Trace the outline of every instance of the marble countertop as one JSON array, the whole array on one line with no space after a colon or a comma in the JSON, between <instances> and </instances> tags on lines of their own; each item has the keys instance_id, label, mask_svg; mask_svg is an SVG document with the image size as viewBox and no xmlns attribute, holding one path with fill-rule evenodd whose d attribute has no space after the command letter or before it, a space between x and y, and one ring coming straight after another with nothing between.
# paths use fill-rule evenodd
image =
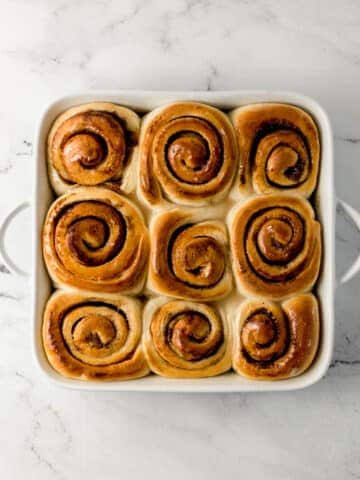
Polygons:
<instances>
[{"instance_id":1,"label":"marble countertop","mask_svg":"<svg viewBox=\"0 0 360 480\"><path fill-rule=\"evenodd\" d=\"M27 2L23 0L4 0L1 4L2 25L0 31L0 127L0 222L13 207L30 196L32 137L39 113L52 98L65 92L92 88L179 89L282 89L299 91L317 99L329 113L335 131L336 189L339 196L360 211L360 30L360 3L348 0L290 1L248 0L177 0L169 2L159 0L111 1L60 0ZM254 479L360 479L360 339L359 276L336 290L336 340L334 356L328 375L313 387L293 393L216 395L93 393L62 390L41 379L31 357L29 284L0 265L0 319L1 331L0 368L0 469L2 479L76 479L155 478L233 478L237 475ZM340 206L337 211L336 260L339 278L360 252L360 234ZM12 226L10 251L26 269L30 249L26 239L30 235L29 215L24 211Z\"/></svg>"}]
</instances>

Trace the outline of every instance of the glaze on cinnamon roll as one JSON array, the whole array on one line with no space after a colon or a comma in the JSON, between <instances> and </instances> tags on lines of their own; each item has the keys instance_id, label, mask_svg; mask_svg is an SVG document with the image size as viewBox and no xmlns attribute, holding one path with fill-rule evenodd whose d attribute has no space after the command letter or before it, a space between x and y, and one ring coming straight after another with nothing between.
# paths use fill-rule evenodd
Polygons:
<instances>
[{"instance_id":1,"label":"glaze on cinnamon roll","mask_svg":"<svg viewBox=\"0 0 360 480\"><path fill-rule=\"evenodd\" d=\"M238 139L240 160L240 191L245 193L253 189L258 193L269 193L282 192L288 190L308 197L315 190L318 175L320 156L320 147L319 134L316 124L310 115L300 108L286 104L266 103L249 105L235 109L230 115L234 124Z\"/></svg>"},{"instance_id":2,"label":"glaze on cinnamon roll","mask_svg":"<svg viewBox=\"0 0 360 480\"><path fill-rule=\"evenodd\" d=\"M263 380L278 380L296 376L302 373L310 366L313 361L319 345L319 311L317 301L312 294L304 294L292 298L279 305L271 302L258 300L247 300L242 304L236 322L234 338L233 367L238 374L254 379Z\"/></svg>"},{"instance_id":3,"label":"glaze on cinnamon roll","mask_svg":"<svg viewBox=\"0 0 360 480\"><path fill-rule=\"evenodd\" d=\"M131 177L134 173L133 159L137 152L137 147L140 128L140 119L136 113L131 110L121 106L109 103L94 102L69 109L59 116L55 121L49 133L47 145L48 168L50 180L53 188L58 195L62 194L75 184L93 186L109 181L116 181L123 191L128 192L134 187L134 181Z\"/></svg>"},{"instance_id":4,"label":"glaze on cinnamon roll","mask_svg":"<svg viewBox=\"0 0 360 480\"><path fill-rule=\"evenodd\" d=\"M208 305L187 301L170 300L161 297L149 301L144 310L144 331L143 344L146 358L152 371L161 376L183 378L196 378L213 376L227 371L231 366L231 344L229 340L229 327L226 321L217 309Z\"/></svg>"},{"instance_id":5,"label":"glaze on cinnamon roll","mask_svg":"<svg viewBox=\"0 0 360 480\"><path fill-rule=\"evenodd\" d=\"M141 213L134 203L109 188L97 187L79 187L73 189L56 200L50 208L43 229L43 254L50 275L56 286L68 287L105 293L136 293L140 291L145 280L149 250L148 232Z\"/></svg>"},{"instance_id":6,"label":"glaze on cinnamon roll","mask_svg":"<svg viewBox=\"0 0 360 480\"><path fill-rule=\"evenodd\" d=\"M228 240L225 226L221 221L205 220L201 214L183 210L175 209L160 214L156 216L150 228L151 244L150 264L148 286L153 292L184 299L205 300L213 300L222 298L228 294L232 287L232 276L228 258Z\"/></svg>"},{"instance_id":7,"label":"glaze on cinnamon roll","mask_svg":"<svg viewBox=\"0 0 360 480\"><path fill-rule=\"evenodd\" d=\"M233 258L233 267L236 281L240 293L253 296L280 299L295 293L305 292L312 288L318 276L321 260L321 239L320 224L314 219L314 211L307 201L298 196L281 194L273 194L251 198L231 212L229 221L231 250Z\"/></svg>"},{"instance_id":8,"label":"glaze on cinnamon roll","mask_svg":"<svg viewBox=\"0 0 360 480\"><path fill-rule=\"evenodd\" d=\"M158 206L169 201L177 204L192 205L203 205L216 202L222 199L229 190L236 170L237 158L236 140L233 128L226 115L213 107L197 103L187 102L178 102L158 108L145 117L141 130L140 151L139 186L139 194L149 206Z\"/></svg>"},{"instance_id":9,"label":"glaze on cinnamon roll","mask_svg":"<svg viewBox=\"0 0 360 480\"><path fill-rule=\"evenodd\" d=\"M149 369L145 360L141 344L142 328L141 308L139 302L131 298L119 296L110 300L99 295L80 294L61 291L56 291L49 300L45 308L42 334L45 353L51 366L59 373L66 377L84 380L123 380L141 377L148 373Z\"/></svg>"}]
</instances>

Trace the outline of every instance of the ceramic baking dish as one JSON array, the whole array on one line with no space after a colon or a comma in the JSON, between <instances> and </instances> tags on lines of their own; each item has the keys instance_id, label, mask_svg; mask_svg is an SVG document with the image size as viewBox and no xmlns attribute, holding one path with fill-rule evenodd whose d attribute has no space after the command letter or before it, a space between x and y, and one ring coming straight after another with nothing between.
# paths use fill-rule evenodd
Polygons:
<instances>
[{"instance_id":1,"label":"ceramic baking dish","mask_svg":"<svg viewBox=\"0 0 360 480\"><path fill-rule=\"evenodd\" d=\"M32 338L36 362L44 376L59 386L88 390L180 392L212 392L281 391L298 389L311 385L320 379L326 372L330 363L333 349L334 327L335 251L334 247L335 229L335 210L336 198L334 189L332 132L328 117L320 105L313 100L298 94L285 92L241 91L221 92L165 92L135 91L100 91L64 97L49 105L41 117L37 129L34 144L33 166L34 184L33 196L31 201L33 241L32 245L33 261L30 279L32 306L32 316L31 320ZM318 124L321 138L321 162L319 182L315 197L315 206L318 217L322 224L323 247L322 271L316 287L316 292L320 302L322 324L320 348L315 361L309 370L298 377L280 381L256 381L246 379L233 373L229 373L216 377L195 380L169 379L153 375L138 380L105 382L87 382L64 378L52 369L45 357L41 340L41 326L44 307L52 289L43 261L41 249L41 230L47 210L54 197L48 182L45 153L45 142L50 126L58 114L68 108L78 104L100 100L118 103L144 113L166 103L179 100L204 102L226 110L242 105L259 102L282 102L297 105L310 113ZM4 239L5 231L9 223L21 209L25 208L26 203L15 208L6 218L0 229L0 251L6 264L14 271L20 274L24 274L9 257L5 250ZM342 205L360 227L360 215L347 204ZM346 275L344 281L354 275L360 266L359 258Z\"/></svg>"}]
</instances>

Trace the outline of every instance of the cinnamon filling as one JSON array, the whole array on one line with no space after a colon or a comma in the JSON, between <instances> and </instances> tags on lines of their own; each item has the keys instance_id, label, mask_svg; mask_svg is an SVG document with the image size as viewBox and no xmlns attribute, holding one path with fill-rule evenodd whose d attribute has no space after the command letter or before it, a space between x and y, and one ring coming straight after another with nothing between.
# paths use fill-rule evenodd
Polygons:
<instances>
[{"instance_id":1,"label":"cinnamon filling","mask_svg":"<svg viewBox=\"0 0 360 480\"><path fill-rule=\"evenodd\" d=\"M195 288L203 288L210 287L217 284L221 279L224 274L226 265L225 260L225 252L223 247L215 238L201 234L197 234L199 228L195 225L189 225L175 232L169 244L169 259L173 273L181 281Z\"/></svg>"},{"instance_id":2,"label":"cinnamon filling","mask_svg":"<svg viewBox=\"0 0 360 480\"><path fill-rule=\"evenodd\" d=\"M223 331L219 332L216 336L211 336L211 325L206 316L199 312L193 311L186 311L178 314L173 318L168 327L167 332L167 340L172 349L182 358L188 361L198 361L211 355L217 350L223 339Z\"/></svg>"},{"instance_id":3,"label":"cinnamon filling","mask_svg":"<svg viewBox=\"0 0 360 480\"><path fill-rule=\"evenodd\" d=\"M303 269L306 258L302 258L301 254L304 248L306 235L306 228L303 220L297 212L288 208L282 207L276 207L261 211L251 218L247 227L245 239L245 249L249 264L255 273L266 280L272 282L281 282L289 280L297 276L299 272Z\"/></svg>"},{"instance_id":4,"label":"cinnamon filling","mask_svg":"<svg viewBox=\"0 0 360 480\"><path fill-rule=\"evenodd\" d=\"M201 136L192 132L188 132L181 134L170 143L168 147L167 154L168 160L174 170L183 169L190 170L189 173L200 170L206 165L209 155L207 144Z\"/></svg>"},{"instance_id":5,"label":"cinnamon filling","mask_svg":"<svg viewBox=\"0 0 360 480\"><path fill-rule=\"evenodd\" d=\"M280 144L271 152L266 165L267 175L270 181L276 184L287 186L290 180L294 184L300 183L304 170L304 164L297 151L290 146Z\"/></svg>"},{"instance_id":6,"label":"cinnamon filling","mask_svg":"<svg viewBox=\"0 0 360 480\"><path fill-rule=\"evenodd\" d=\"M110 261L119 253L123 246L126 238L126 232L127 228L124 220L121 214L110 205L94 201L84 201L73 205L66 210L61 217L57 225L55 232L55 246L58 252L65 261L69 254L82 264L90 266L98 266Z\"/></svg>"},{"instance_id":7,"label":"cinnamon filling","mask_svg":"<svg viewBox=\"0 0 360 480\"><path fill-rule=\"evenodd\" d=\"M264 172L264 177L270 184L279 188L294 188L298 187L308 179L312 168L312 162L310 150L308 145L306 139L301 132L289 124L276 120L267 122L257 131L251 151L251 161L255 163L255 168Z\"/></svg>"},{"instance_id":8,"label":"cinnamon filling","mask_svg":"<svg viewBox=\"0 0 360 480\"><path fill-rule=\"evenodd\" d=\"M73 136L66 142L63 153L64 157L64 161L68 164L79 162L85 168L93 168L99 165L103 161L107 154L107 148L106 143L99 135L83 132Z\"/></svg>"},{"instance_id":9,"label":"cinnamon filling","mask_svg":"<svg viewBox=\"0 0 360 480\"><path fill-rule=\"evenodd\" d=\"M249 315L242 328L241 333L241 340L243 352L249 362L263 362L267 363L272 362L283 355L288 345L288 341L289 334L287 322L284 316L276 319L272 312L264 308L260 308Z\"/></svg>"}]
</instances>

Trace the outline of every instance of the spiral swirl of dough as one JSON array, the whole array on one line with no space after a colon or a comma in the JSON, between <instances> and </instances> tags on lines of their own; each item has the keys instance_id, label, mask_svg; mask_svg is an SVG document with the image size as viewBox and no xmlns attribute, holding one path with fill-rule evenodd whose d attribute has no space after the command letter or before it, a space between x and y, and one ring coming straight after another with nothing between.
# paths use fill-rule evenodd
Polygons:
<instances>
[{"instance_id":1,"label":"spiral swirl of dough","mask_svg":"<svg viewBox=\"0 0 360 480\"><path fill-rule=\"evenodd\" d=\"M218 201L224 197L230 188L236 170L237 158L236 140L232 125L226 115L213 107L197 103L187 102L180 102L160 107L152 112L145 118L141 131L140 163L139 176L139 192L144 201L151 206L157 206L168 201L178 204L189 205L203 205Z\"/></svg>"},{"instance_id":2,"label":"spiral swirl of dough","mask_svg":"<svg viewBox=\"0 0 360 480\"><path fill-rule=\"evenodd\" d=\"M48 270L56 285L106 293L137 293L141 289L145 279L149 249L148 233L140 211L132 202L110 188L96 187L78 187L58 198L52 205L48 213L43 230L43 253Z\"/></svg>"},{"instance_id":3,"label":"spiral swirl of dough","mask_svg":"<svg viewBox=\"0 0 360 480\"><path fill-rule=\"evenodd\" d=\"M147 360L152 371L162 376L189 378L205 377L219 374L229 369L231 364L231 344L229 340L229 328L225 320L218 310L211 306L194 302L164 299L160 297L149 302L144 311L144 347Z\"/></svg>"},{"instance_id":4,"label":"spiral swirl of dough","mask_svg":"<svg viewBox=\"0 0 360 480\"><path fill-rule=\"evenodd\" d=\"M48 146L47 150L49 177L55 192L59 195L67 191L73 184L93 186L109 181L115 181L126 191L128 190L125 179L125 174L130 168L136 152L140 128L140 119L136 113L124 107L109 103L94 102L69 109L60 115L55 121L48 135Z\"/></svg>"},{"instance_id":5,"label":"spiral swirl of dough","mask_svg":"<svg viewBox=\"0 0 360 480\"><path fill-rule=\"evenodd\" d=\"M318 277L321 259L321 246L320 225L314 218L314 212L307 201L298 196L277 194L254 197L248 200L233 213L230 228L231 247L234 260L234 273L241 294L280 299L295 293L304 292L310 290Z\"/></svg>"},{"instance_id":6,"label":"spiral swirl of dough","mask_svg":"<svg viewBox=\"0 0 360 480\"><path fill-rule=\"evenodd\" d=\"M229 293L233 285L231 271L227 253L228 243L226 228L222 221L204 220L201 215L187 210L174 209L160 214L156 216L151 226L152 247L150 256L149 287L154 292L183 299L206 300L212 300L222 298Z\"/></svg>"},{"instance_id":7,"label":"spiral swirl of dough","mask_svg":"<svg viewBox=\"0 0 360 480\"><path fill-rule=\"evenodd\" d=\"M149 370L144 357L141 345L142 327L141 309L139 302L131 298L119 296L110 300L98 295L80 294L61 291L56 291L49 300L45 308L43 326L43 342L46 355L53 368L63 376L87 380L103 380L136 378L146 375Z\"/></svg>"},{"instance_id":8,"label":"spiral swirl of dough","mask_svg":"<svg viewBox=\"0 0 360 480\"><path fill-rule=\"evenodd\" d=\"M230 115L233 121L238 138L240 157L240 191L245 192L249 191L253 188L257 193L276 193L290 191L308 197L315 189L318 175L320 156L320 143L318 129L312 117L305 111L292 105L268 103L266 104L254 104L235 109Z\"/></svg>"},{"instance_id":9,"label":"spiral swirl of dough","mask_svg":"<svg viewBox=\"0 0 360 480\"><path fill-rule=\"evenodd\" d=\"M287 378L301 374L309 367L315 356L319 342L319 312L316 298L311 294L304 294L292 298L279 305L269 301L253 300L246 300L242 305L236 322L233 361L234 368L239 374L256 379L275 380Z\"/></svg>"}]
</instances>

